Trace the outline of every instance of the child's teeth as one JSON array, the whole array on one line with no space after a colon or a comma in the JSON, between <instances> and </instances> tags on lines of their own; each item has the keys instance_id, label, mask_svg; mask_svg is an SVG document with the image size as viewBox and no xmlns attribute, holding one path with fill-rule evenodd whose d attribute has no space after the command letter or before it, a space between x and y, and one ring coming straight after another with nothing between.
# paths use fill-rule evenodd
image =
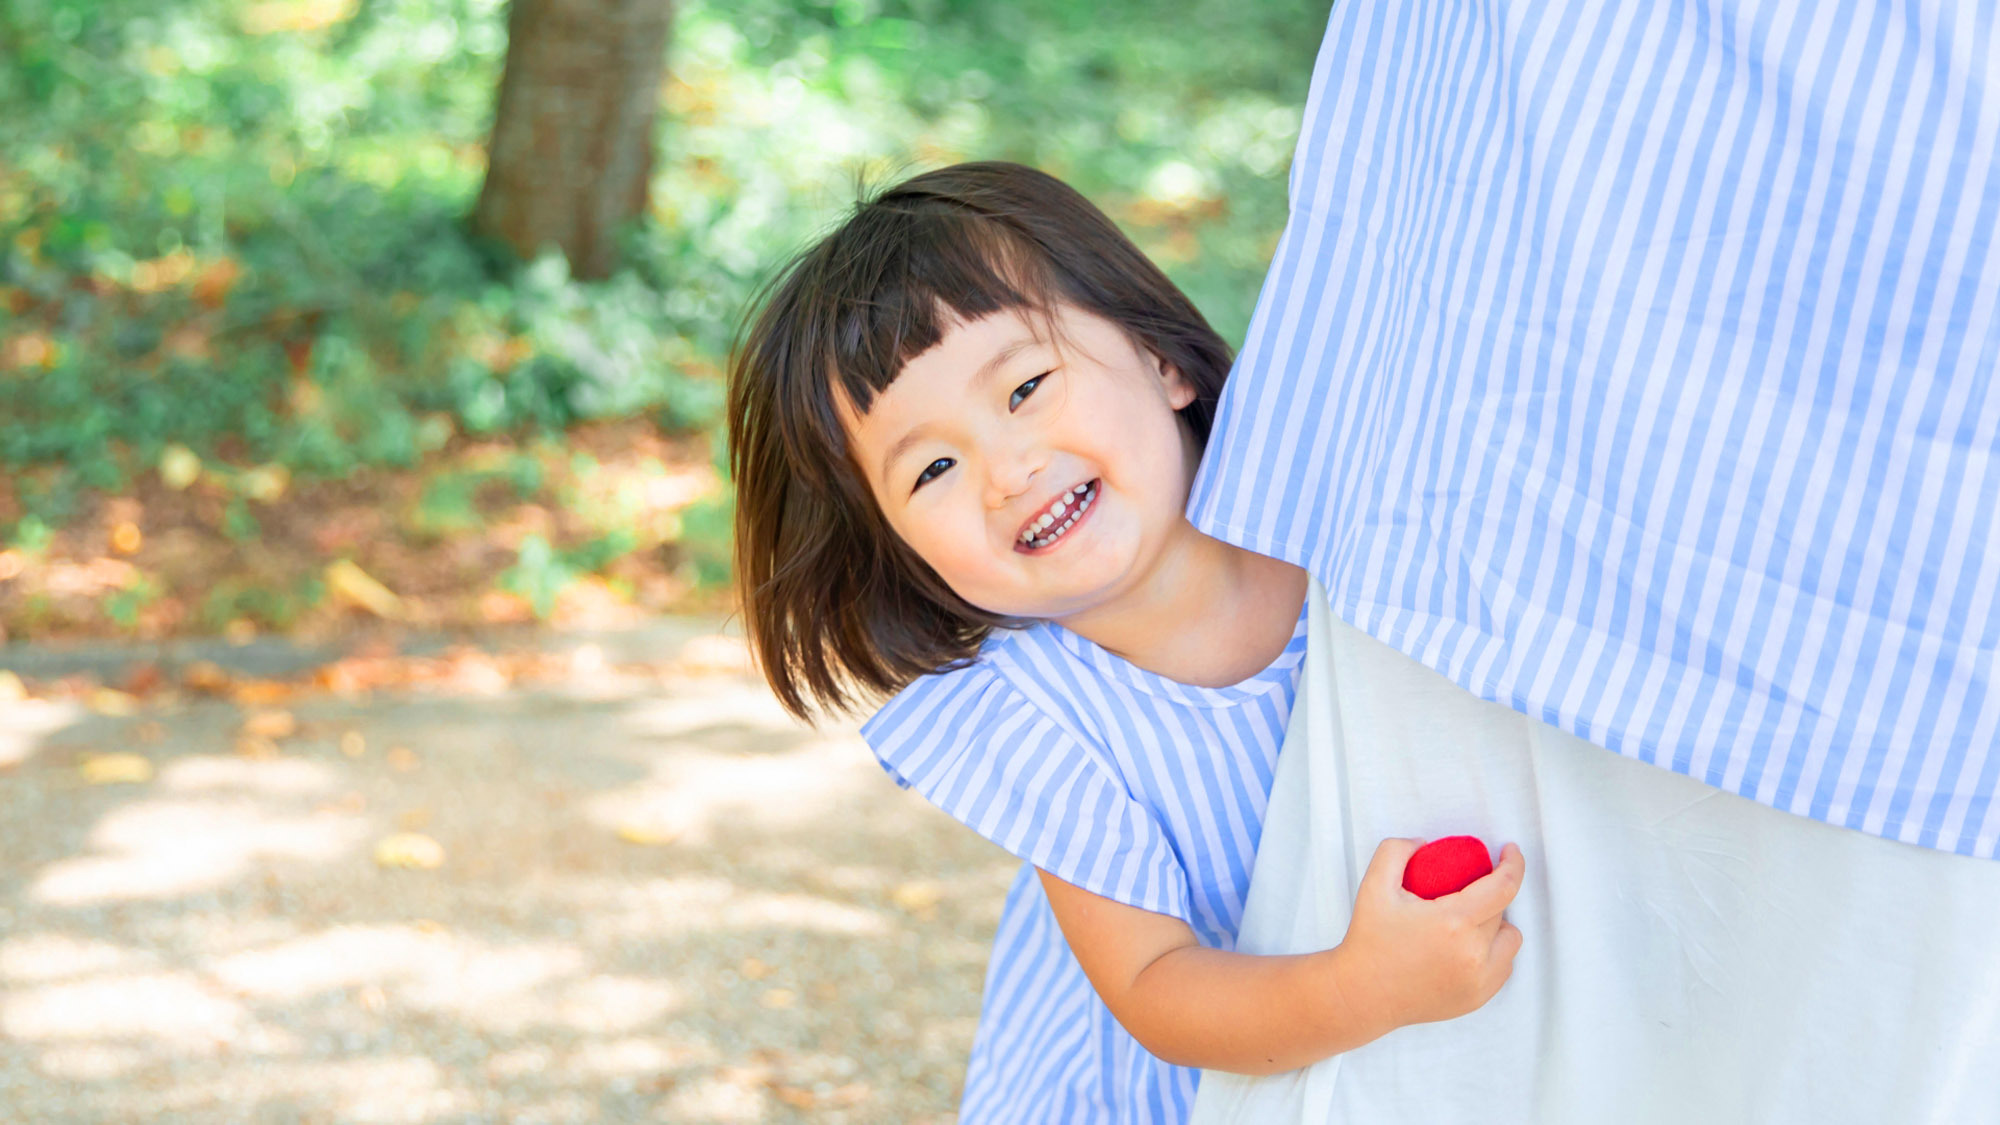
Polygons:
<instances>
[{"instance_id":1,"label":"child's teeth","mask_svg":"<svg viewBox=\"0 0 2000 1125\"><path fill-rule=\"evenodd\" d=\"M1048 544L1059 538L1075 523L1095 500L1090 494L1091 481L1074 488L1057 499L1047 512L1029 524L1020 537L1020 542L1031 547Z\"/></svg>"}]
</instances>

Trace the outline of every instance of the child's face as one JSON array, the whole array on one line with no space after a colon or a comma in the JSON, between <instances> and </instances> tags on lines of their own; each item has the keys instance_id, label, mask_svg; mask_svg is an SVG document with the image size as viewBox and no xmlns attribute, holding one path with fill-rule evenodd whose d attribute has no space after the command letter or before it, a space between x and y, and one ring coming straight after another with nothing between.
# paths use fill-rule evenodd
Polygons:
<instances>
[{"instance_id":1,"label":"child's face","mask_svg":"<svg viewBox=\"0 0 2000 1125\"><path fill-rule=\"evenodd\" d=\"M1180 537L1194 533L1183 513L1199 449L1193 434L1174 413L1194 399L1193 386L1110 322L1068 306L1057 306L1054 340L1040 320L1012 310L952 326L938 345L912 360L863 415L846 411L854 454L890 526L961 598L994 614L1064 621L1106 606L1160 574L1156 566Z\"/></svg>"}]
</instances>

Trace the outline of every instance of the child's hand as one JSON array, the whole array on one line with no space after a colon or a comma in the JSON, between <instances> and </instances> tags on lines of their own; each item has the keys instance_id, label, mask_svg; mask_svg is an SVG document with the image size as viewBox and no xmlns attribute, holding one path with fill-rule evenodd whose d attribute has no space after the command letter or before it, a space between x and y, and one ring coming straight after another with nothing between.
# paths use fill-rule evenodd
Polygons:
<instances>
[{"instance_id":1,"label":"child's hand","mask_svg":"<svg viewBox=\"0 0 2000 1125\"><path fill-rule=\"evenodd\" d=\"M1389 838L1379 846L1361 882L1349 928L1339 950L1347 963L1340 977L1343 992L1361 1016L1386 1031L1400 1026L1456 1018L1484 1005L1508 978L1522 939L1519 930L1502 917L1521 885L1526 865L1518 846L1506 844L1494 871L1457 892L1428 902L1401 887L1403 869L1422 840Z\"/></svg>"}]
</instances>

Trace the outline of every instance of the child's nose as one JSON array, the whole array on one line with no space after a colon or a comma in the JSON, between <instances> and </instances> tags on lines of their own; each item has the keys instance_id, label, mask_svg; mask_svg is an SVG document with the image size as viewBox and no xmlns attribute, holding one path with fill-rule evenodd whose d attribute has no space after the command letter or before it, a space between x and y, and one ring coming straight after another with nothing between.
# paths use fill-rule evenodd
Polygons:
<instances>
[{"instance_id":1,"label":"child's nose","mask_svg":"<svg viewBox=\"0 0 2000 1125\"><path fill-rule=\"evenodd\" d=\"M988 504L999 509L1030 490L1046 463L1046 458L1037 450L1022 449L997 454L988 460Z\"/></svg>"}]
</instances>

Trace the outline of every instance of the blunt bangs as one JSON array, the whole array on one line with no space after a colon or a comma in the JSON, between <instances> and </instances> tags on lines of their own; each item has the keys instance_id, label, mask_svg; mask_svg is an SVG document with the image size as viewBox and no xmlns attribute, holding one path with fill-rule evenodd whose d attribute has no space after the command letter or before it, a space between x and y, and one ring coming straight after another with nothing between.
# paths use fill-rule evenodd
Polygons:
<instances>
[{"instance_id":1,"label":"blunt bangs","mask_svg":"<svg viewBox=\"0 0 2000 1125\"><path fill-rule=\"evenodd\" d=\"M886 198L860 214L838 238L853 237L855 254L831 261L828 291L867 295L843 301L837 311L827 370L859 412L868 413L876 394L890 385L908 363L937 345L956 322L970 322L1007 309L1047 313L1062 296L1007 230L984 215L928 204L904 207Z\"/></svg>"}]
</instances>

